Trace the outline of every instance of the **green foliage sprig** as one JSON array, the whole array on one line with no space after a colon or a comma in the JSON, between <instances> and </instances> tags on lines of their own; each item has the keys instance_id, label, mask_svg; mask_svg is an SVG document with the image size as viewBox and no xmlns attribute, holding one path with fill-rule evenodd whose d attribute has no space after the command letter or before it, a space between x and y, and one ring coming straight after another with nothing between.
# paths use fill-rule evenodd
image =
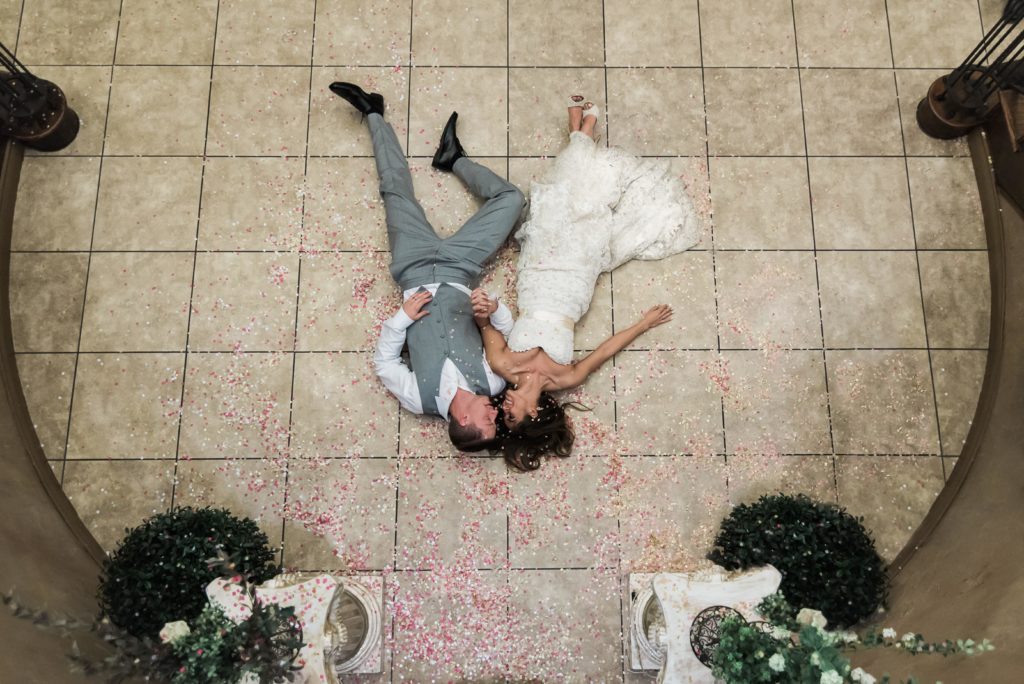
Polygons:
<instances>
[{"instance_id":1,"label":"green foliage sprig","mask_svg":"<svg viewBox=\"0 0 1024 684\"><path fill-rule=\"evenodd\" d=\"M218 571L209 567L208 560L222 550L235 560L237 572L257 584L277 574L268 539L253 520L236 518L225 509L185 507L153 516L127 534L105 563L98 594L101 611L117 626L138 637L154 637L164 624L178 620L195 620L207 604L205 586L218 576Z\"/></svg>"},{"instance_id":2,"label":"green foliage sprig","mask_svg":"<svg viewBox=\"0 0 1024 684\"><path fill-rule=\"evenodd\" d=\"M712 674L727 684L877 684L888 684L891 680L887 674L878 679L860 668L853 668L845 652L861 648L891 648L912 654L973 655L993 650L992 644L986 640L979 643L970 639L929 643L920 634L906 634L899 639L891 628L869 632L862 640L856 633L827 631L824 627L824 617L817 610L801 609L797 621L791 617L794 611L781 594L774 594L766 598L758 607L758 612L773 622L775 630L767 633L736 616L728 617L720 626L719 642L712 656ZM906 684L916 684L912 677Z\"/></svg>"},{"instance_id":3,"label":"green foliage sprig","mask_svg":"<svg viewBox=\"0 0 1024 684\"><path fill-rule=\"evenodd\" d=\"M886 601L888 586L884 564L861 521L835 505L817 502L803 495L780 495L763 496L753 504L736 506L723 522L708 559L730 570L744 569L771 564L782 573L781 591L796 605L818 607L832 624L845 627L857 623L873 614Z\"/></svg>"}]
</instances>

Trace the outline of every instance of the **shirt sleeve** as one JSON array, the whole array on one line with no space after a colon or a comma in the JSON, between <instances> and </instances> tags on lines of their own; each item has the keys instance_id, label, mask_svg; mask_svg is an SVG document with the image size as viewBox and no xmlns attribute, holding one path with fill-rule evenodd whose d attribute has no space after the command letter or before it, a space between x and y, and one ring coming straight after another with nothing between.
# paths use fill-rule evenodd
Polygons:
<instances>
[{"instance_id":1,"label":"shirt sleeve","mask_svg":"<svg viewBox=\"0 0 1024 684\"><path fill-rule=\"evenodd\" d=\"M495 312L491 314L490 319L491 324L506 338L511 334L514 322L510 309L499 299L497 308Z\"/></svg>"},{"instance_id":2,"label":"shirt sleeve","mask_svg":"<svg viewBox=\"0 0 1024 684\"><path fill-rule=\"evenodd\" d=\"M413 413L419 414L423 413L422 404L415 375L401 359L401 350L405 343L407 328L414 322L400 307L396 314L382 323L381 332L373 359L376 373L384 385L399 401L402 407Z\"/></svg>"}]
</instances>

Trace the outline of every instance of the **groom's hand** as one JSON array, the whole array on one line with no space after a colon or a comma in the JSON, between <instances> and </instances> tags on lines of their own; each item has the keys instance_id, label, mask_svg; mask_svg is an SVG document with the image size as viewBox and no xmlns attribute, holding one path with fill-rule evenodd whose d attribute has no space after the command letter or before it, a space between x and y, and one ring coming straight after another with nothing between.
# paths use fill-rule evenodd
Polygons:
<instances>
[{"instance_id":1,"label":"groom's hand","mask_svg":"<svg viewBox=\"0 0 1024 684\"><path fill-rule=\"evenodd\" d=\"M414 321L420 320L422 318L429 315L429 312L423 309L431 300L433 295L428 291L418 292L411 296L403 303L402 308L405 313Z\"/></svg>"}]
</instances>

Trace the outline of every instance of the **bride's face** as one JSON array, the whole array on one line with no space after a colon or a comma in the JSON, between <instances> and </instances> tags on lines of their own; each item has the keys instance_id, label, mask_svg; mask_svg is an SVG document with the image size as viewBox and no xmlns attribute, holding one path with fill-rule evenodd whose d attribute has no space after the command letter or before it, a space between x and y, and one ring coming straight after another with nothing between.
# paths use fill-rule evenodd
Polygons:
<instances>
[{"instance_id":1,"label":"bride's face","mask_svg":"<svg viewBox=\"0 0 1024 684\"><path fill-rule=\"evenodd\" d=\"M504 421L506 426L510 429L514 429L519 426L526 417L536 417L537 413L537 398L525 396L519 389L509 389L506 393L502 406L504 413Z\"/></svg>"}]
</instances>

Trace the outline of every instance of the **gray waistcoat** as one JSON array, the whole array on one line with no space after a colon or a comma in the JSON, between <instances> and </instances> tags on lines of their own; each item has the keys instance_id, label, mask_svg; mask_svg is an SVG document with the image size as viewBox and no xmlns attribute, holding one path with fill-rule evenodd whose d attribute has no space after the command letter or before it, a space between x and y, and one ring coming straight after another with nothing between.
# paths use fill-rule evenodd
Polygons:
<instances>
[{"instance_id":1,"label":"gray waistcoat","mask_svg":"<svg viewBox=\"0 0 1024 684\"><path fill-rule=\"evenodd\" d=\"M413 323L407 330L407 338L411 368L415 373L424 413L440 416L436 401L439 391L441 374L445 359L450 359L463 375L475 394L490 394L489 387L483 363L484 353L480 333L474 321L469 295L443 282L426 308L430 314Z\"/></svg>"}]
</instances>

